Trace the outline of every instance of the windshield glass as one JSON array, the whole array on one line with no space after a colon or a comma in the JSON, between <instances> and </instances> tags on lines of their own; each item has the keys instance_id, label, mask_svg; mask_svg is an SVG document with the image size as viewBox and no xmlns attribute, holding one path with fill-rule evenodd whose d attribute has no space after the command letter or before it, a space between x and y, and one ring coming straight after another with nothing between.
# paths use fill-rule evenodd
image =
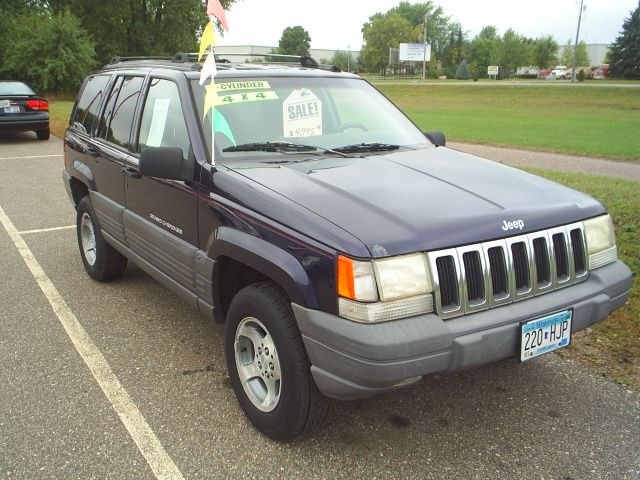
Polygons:
<instances>
[{"instance_id":1,"label":"windshield glass","mask_svg":"<svg viewBox=\"0 0 640 480\"><path fill-rule=\"evenodd\" d=\"M9 95L26 96L35 95L34 91L29 87L25 84L20 82L0 82L0 95Z\"/></svg>"},{"instance_id":2,"label":"windshield glass","mask_svg":"<svg viewBox=\"0 0 640 480\"><path fill-rule=\"evenodd\" d=\"M414 147L429 144L423 134L387 99L365 81L358 79L332 78L282 77L256 78L254 79L216 79L217 96L215 109L204 116L205 90L195 79L192 83L195 98L207 143L211 147L211 131L215 131L216 158L223 161L267 155L259 144L280 142L317 147L321 149L333 149L362 144L370 144ZM272 157L274 151L290 153L305 150L280 147L267 148Z\"/></svg>"}]
</instances>

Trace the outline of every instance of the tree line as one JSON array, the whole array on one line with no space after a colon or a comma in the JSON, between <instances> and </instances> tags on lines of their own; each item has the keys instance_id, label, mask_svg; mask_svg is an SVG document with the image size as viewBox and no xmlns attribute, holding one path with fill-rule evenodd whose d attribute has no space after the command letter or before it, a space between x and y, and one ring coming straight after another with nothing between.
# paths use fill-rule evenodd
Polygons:
<instances>
[{"instance_id":1,"label":"tree line","mask_svg":"<svg viewBox=\"0 0 640 480\"><path fill-rule=\"evenodd\" d=\"M105 64L114 56L170 56L179 51L194 52L198 46L198 37L205 22L205 0L3 0L0 4L0 77L26 81L38 90L66 92L74 92L89 71ZM323 59L341 67L375 73L384 69L389 63L389 48L404 43L419 43L424 41L424 19L427 14L427 40L432 46L432 58L428 65L430 75L477 77L486 75L488 65L498 65L502 75L511 75L521 66L551 67L557 64L572 65L573 51L570 40L562 51L551 35L533 39L523 36L511 29L501 33L493 26L487 26L473 38L469 38L461 25L445 14L443 8L429 0L422 3L403 1L386 12L373 14L362 28L364 45L357 63L345 52L339 52L331 59ZM640 4L626 21L610 52L610 70L614 76L640 79ZM300 26L286 28L274 53L300 55L308 53L312 37ZM575 65L583 67L589 64L584 42L579 42ZM223 7L227 8L236 0L222 0Z\"/></svg>"}]
</instances>

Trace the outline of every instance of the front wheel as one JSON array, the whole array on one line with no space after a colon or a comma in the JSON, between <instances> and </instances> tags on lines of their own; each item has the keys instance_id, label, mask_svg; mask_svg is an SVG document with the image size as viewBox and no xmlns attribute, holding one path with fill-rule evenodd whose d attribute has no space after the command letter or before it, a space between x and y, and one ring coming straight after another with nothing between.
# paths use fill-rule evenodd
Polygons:
<instances>
[{"instance_id":1,"label":"front wheel","mask_svg":"<svg viewBox=\"0 0 640 480\"><path fill-rule=\"evenodd\" d=\"M94 280L102 282L110 281L118 278L123 274L127 263L127 259L112 247L106 243L104 239L89 197L85 195L79 203L77 209L77 238L82 261L86 271Z\"/></svg>"},{"instance_id":2,"label":"front wheel","mask_svg":"<svg viewBox=\"0 0 640 480\"><path fill-rule=\"evenodd\" d=\"M319 392L310 374L309 365L303 343L287 298L276 286L269 282L262 282L245 287L234 298L230 306L225 327L225 349L227 365L232 385L240 405L248 419L259 431L276 440L290 441L301 435L309 433L323 425L327 415L330 400Z\"/></svg>"}]
</instances>

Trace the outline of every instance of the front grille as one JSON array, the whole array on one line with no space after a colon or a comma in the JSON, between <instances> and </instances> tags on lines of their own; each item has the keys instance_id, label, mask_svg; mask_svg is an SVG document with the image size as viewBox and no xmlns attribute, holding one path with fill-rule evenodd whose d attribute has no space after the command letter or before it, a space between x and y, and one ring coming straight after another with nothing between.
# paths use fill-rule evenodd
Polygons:
<instances>
[{"instance_id":1,"label":"front grille","mask_svg":"<svg viewBox=\"0 0 640 480\"><path fill-rule=\"evenodd\" d=\"M428 253L433 279L436 312L443 318L449 318L520 300L551 291L582 281L588 276L585 237L582 223L578 223L505 239Z\"/></svg>"}]
</instances>

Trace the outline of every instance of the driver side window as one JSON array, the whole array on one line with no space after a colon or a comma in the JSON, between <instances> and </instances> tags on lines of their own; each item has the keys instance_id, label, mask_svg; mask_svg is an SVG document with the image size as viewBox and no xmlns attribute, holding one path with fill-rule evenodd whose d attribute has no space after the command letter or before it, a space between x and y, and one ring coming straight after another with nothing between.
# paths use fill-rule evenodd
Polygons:
<instances>
[{"instance_id":1,"label":"driver side window","mask_svg":"<svg viewBox=\"0 0 640 480\"><path fill-rule=\"evenodd\" d=\"M148 94L146 98L142 116L141 126L137 148L138 154L148 147L176 147L182 150L184 159L189 155L190 142L178 91L177 85L172 81L161 79L152 79Z\"/></svg>"}]
</instances>

